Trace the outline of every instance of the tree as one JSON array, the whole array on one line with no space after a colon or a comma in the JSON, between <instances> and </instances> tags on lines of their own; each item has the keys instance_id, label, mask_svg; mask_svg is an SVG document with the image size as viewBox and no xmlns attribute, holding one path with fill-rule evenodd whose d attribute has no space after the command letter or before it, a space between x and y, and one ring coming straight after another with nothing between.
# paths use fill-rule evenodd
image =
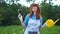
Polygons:
<instances>
[{"instance_id":1,"label":"tree","mask_svg":"<svg viewBox=\"0 0 60 34\"><path fill-rule=\"evenodd\" d=\"M28 2L32 1L33 2L37 1L35 0L25 0Z\"/></svg>"},{"instance_id":2,"label":"tree","mask_svg":"<svg viewBox=\"0 0 60 34\"><path fill-rule=\"evenodd\" d=\"M59 18L60 16L59 12L60 14L60 10L58 9L60 9L58 5L54 6L53 6L51 1L53 0L49 0L49 3L46 3L46 0L45 0L41 3L42 15L44 21L43 21L44 23L47 19L51 19L55 20ZM60 23L57 23L58 26Z\"/></svg>"}]
</instances>

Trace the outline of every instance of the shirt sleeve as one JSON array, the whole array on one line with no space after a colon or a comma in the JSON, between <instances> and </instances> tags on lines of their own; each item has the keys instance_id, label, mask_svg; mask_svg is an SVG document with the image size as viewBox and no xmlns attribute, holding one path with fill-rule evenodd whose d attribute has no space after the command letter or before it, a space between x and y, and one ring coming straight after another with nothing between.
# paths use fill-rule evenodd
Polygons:
<instances>
[{"instance_id":1,"label":"shirt sleeve","mask_svg":"<svg viewBox=\"0 0 60 34\"><path fill-rule=\"evenodd\" d=\"M25 18L24 23L25 27L27 27L29 19L29 14L27 14Z\"/></svg>"},{"instance_id":2,"label":"shirt sleeve","mask_svg":"<svg viewBox=\"0 0 60 34\"><path fill-rule=\"evenodd\" d=\"M40 28L42 25L42 17L40 17Z\"/></svg>"}]
</instances>

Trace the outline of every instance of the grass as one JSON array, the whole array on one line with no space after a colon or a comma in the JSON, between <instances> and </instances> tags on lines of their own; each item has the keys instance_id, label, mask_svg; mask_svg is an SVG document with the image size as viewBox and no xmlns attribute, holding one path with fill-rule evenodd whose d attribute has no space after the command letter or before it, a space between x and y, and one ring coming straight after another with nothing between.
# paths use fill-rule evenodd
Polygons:
<instances>
[{"instance_id":1,"label":"grass","mask_svg":"<svg viewBox=\"0 0 60 34\"><path fill-rule=\"evenodd\" d=\"M10 26L0 26L0 34L23 34L24 33L23 29L25 28L23 28L19 25L12 25ZM55 26L51 28L47 28L45 27L44 29L40 30L40 33L43 34L60 34L60 26Z\"/></svg>"},{"instance_id":2,"label":"grass","mask_svg":"<svg viewBox=\"0 0 60 34\"><path fill-rule=\"evenodd\" d=\"M60 26L55 26L51 28L47 28L45 27L42 31L41 29L41 34L60 34Z\"/></svg>"}]
</instances>

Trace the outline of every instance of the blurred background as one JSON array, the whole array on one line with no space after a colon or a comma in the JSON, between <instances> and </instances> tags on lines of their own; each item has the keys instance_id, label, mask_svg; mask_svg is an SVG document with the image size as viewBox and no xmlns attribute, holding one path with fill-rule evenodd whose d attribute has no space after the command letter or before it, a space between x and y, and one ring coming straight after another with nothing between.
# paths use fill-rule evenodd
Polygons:
<instances>
[{"instance_id":1,"label":"blurred background","mask_svg":"<svg viewBox=\"0 0 60 34\"><path fill-rule=\"evenodd\" d=\"M41 12L43 19L43 23L48 19L53 19L55 22L56 19L60 19L60 4L60 0L0 0L0 34L21 34L19 33L23 34L24 32L23 28L24 29L26 28L21 27L20 20L19 22L18 15L18 9L22 9L24 13L23 14L23 19L25 19L25 17L29 12L29 8L32 3L34 3L39 4L41 9L42 13ZM60 20L55 24L55 26L51 28L44 28L42 31L41 29L41 34L60 34Z\"/></svg>"}]
</instances>

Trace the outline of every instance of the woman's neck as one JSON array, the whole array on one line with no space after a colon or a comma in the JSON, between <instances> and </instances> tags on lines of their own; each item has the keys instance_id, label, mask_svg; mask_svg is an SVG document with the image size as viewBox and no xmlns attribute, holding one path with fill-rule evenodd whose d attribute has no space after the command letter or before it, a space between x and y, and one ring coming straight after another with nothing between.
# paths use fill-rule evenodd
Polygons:
<instances>
[{"instance_id":1,"label":"woman's neck","mask_svg":"<svg viewBox=\"0 0 60 34\"><path fill-rule=\"evenodd\" d=\"M36 12L34 12L34 15L36 15Z\"/></svg>"}]
</instances>

